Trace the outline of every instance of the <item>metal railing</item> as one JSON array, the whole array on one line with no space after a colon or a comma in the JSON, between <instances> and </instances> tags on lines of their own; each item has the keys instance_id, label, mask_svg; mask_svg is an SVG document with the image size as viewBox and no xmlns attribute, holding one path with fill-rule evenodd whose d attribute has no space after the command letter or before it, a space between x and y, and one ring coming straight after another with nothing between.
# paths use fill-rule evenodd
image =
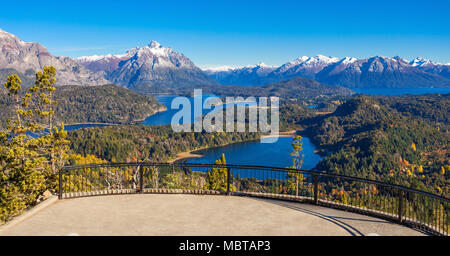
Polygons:
<instances>
[{"instance_id":1,"label":"metal railing","mask_svg":"<svg viewBox=\"0 0 450 256\"><path fill-rule=\"evenodd\" d=\"M398 185L385 183L378 181L354 177L307 170L301 170L262 166L238 165L226 165L183 163L107 163L103 164L77 165L63 167L59 173L59 199L114 194L157 193L173 193L214 194L259 197L308 203L350 211L394 221L410 227L418 229L434 235L447 235L450 226L449 205L450 200L444 197Z\"/></svg>"}]
</instances>

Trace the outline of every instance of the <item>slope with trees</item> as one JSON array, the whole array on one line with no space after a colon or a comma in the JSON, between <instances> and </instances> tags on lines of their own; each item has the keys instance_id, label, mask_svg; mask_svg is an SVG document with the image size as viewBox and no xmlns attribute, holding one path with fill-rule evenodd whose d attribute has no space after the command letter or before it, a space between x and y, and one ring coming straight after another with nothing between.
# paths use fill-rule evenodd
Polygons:
<instances>
[{"instance_id":1,"label":"slope with trees","mask_svg":"<svg viewBox=\"0 0 450 256\"><path fill-rule=\"evenodd\" d=\"M292 117L284 120L294 126L300 126L305 128L304 132L326 157L317 165L317 169L329 172L385 181L445 195L449 193L449 172L450 167L448 146L450 141L448 130L443 130L436 122L449 113L439 113L441 108L431 107L439 114L431 115L424 115L420 118L412 116L410 112L400 112L393 108L395 99L387 99L391 104L385 104L375 97L365 96L357 96L340 105L332 114L293 119ZM425 114L426 105L422 105L411 102L412 106L419 109L421 105ZM438 104L446 104L444 100ZM449 125L444 120L443 125ZM431 97L442 97L436 95Z\"/></svg>"},{"instance_id":2,"label":"slope with trees","mask_svg":"<svg viewBox=\"0 0 450 256\"><path fill-rule=\"evenodd\" d=\"M104 123L127 124L142 120L158 111L163 110L165 107L156 101L153 97L139 94L124 88L113 85L105 85L103 86L88 87L76 86L60 86L55 92L54 98L58 100L58 105L55 106L55 119L62 122L69 123ZM11 109L13 102L7 95L6 90L0 90L0 121L2 127L6 127L6 120L11 117Z\"/></svg>"}]
</instances>

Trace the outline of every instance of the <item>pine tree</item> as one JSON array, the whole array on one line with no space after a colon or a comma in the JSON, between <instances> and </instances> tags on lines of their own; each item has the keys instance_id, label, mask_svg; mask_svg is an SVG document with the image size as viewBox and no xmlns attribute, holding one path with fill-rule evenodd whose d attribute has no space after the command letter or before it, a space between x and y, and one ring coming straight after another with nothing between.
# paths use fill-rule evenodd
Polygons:
<instances>
[{"instance_id":1,"label":"pine tree","mask_svg":"<svg viewBox=\"0 0 450 256\"><path fill-rule=\"evenodd\" d=\"M46 190L55 191L57 186L56 172L58 166L63 166L68 148L67 134L62 124L59 128L53 125L54 115L53 107L56 103L53 99L53 92L57 89L54 87L56 71L55 67L44 67L44 71L36 73L36 84L20 100L21 80L17 75L9 76L4 86L8 91L8 95L14 97L15 110L16 114L13 120L8 121L8 130L0 133L0 221L5 221L15 215L19 214L29 206L34 204L39 196ZM40 135L36 138L31 137L30 133ZM42 121L47 125L42 125L38 122Z\"/></svg>"},{"instance_id":2,"label":"pine tree","mask_svg":"<svg viewBox=\"0 0 450 256\"><path fill-rule=\"evenodd\" d=\"M211 190L222 191L226 191L227 189L228 170L224 167L221 168L220 166L226 165L226 161L225 156L226 155L222 154L220 159L215 161L215 167L214 167L210 170L208 170L207 175L207 181L206 188ZM230 185L230 191L236 191L235 187Z\"/></svg>"}]
</instances>

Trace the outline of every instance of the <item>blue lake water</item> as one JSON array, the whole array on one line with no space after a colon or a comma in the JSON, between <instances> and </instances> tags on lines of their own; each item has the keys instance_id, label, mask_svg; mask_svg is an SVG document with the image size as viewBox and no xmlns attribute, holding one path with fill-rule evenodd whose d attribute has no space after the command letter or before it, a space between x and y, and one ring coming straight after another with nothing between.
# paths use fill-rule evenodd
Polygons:
<instances>
[{"instance_id":1,"label":"blue lake water","mask_svg":"<svg viewBox=\"0 0 450 256\"><path fill-rule=\"evenodd\" d=\"M159 103L160 103L166 106L167 110L167 111L157 113L145 119L142 123L142 124L147 125L166 125L171 123L172 117L173 115L179 111L180 110L173 110L170 108L172 101L176 96L158 96L160 97L156 97ZM194 98L190 98L190 102L192 103Z\"/></svg>"},{"instance_id":2,"label":"blue lake water","mask_svg":"<svg viewBox=\"0 0 450 256\"><path fill-rule=\"evenodd\" d=\"M222 154L225 154L227 164L246 165L258 165L280 167L288 167L292 165L292 158L290 154L292 151L292 137L280 137L276 143L262 143L259 141L246 142L233 144L222 147L213 148L197 151L196 154L205 155L200 158L190 158L185 161L189 163L213 163L220 158ZM321 160L320 156L314 153L315 147L310 141L309 139L304 137L303 140L303 149L304 159L302 169L311 169L315 167L317 163Z\"/></svg>"},{"instance_id":3,"label":"blue lake water","mask_svg":"<svg viewBox=\"0 0 450 256\"><path fill-rule=\"evenodd\" d=\"M111 126L108 124L75 124L71 125L65 125L65 130L68 131L78 130L79 129L92 127L96 127Z\"/></svg>"},{"instance_id":4,"label":"blue lake water","mask_svg":"<svg viewBox=\"0 0 450 256\"><path fill-rule=\"evenodd\" d=\"M289 156L292 151L292 137L280 137L276 143L262 143L259 141L246 142L233 144L221 147L203 150L195 152L204 156L200 158L194 158L182 160L191 163L214 163L224 152L228 164L259 165L282 167L287 167L292 165L291 157ZM179 111L178 109L173 110L170 108L172 101L177 96L161 96L156 99L167 107L167 111L158 113L146 119L142 124L149 125L166 125L171 123L173 115ZM308 138L303 138L303 153L305 156L303 168L310 169L314 167L322 157L314 153L315 148ZM202 102L204 103L208 97L215 97L212 95L203 95ZM194 102L194 98L188 99L193 107ZM205 110L202 114L206 114L213 110ZM247 103L236 103L233 105L241 105ZM192 110L191 116L194 115ZM225 107L230 106L225 104Z\"/></svg>"},{"instance_id":5,"label":"blue lake water","mask_svg":"<svg viewBox=\"0 0 450 256\"><path fill-rule=\"evenodd\" d=\"M157 113L145 119L141 124L148 125L166 125L171 124L172 118L176 113L180 111L180 109L171 109L171 105L173 100L179 96L160 96L156 97L159 103L163 104L167 107L167 111ZM245 105L249 106L257 104L254 102L247 102L249 103L242 102L220 105L222 106L214 106L209 109L202 109L202 113L200 115L194 116L194 107L195 99L198 99L198 102L201 102L202 106L206 101L213 99L217 99L218 97L213 95L207 94L203 94L202 96L188 97L190 103L191 109L191 120L185 123L192 123L195 118L210 113L211 111L222 110L227 107L233 105L239 106L240 105Z\"/></svg>"}]
</instances>

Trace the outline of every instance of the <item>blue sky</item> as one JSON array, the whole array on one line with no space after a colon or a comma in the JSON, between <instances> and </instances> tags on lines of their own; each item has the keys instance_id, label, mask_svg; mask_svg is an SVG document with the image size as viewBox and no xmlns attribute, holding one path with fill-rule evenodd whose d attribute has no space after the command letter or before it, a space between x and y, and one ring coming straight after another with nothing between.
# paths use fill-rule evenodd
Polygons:
<instances>
[{"instance_id":1,"label":"blue sky","mask_svg":"<svg viewBox=\"0 0 450 256\"><path fill-rule=\"evenodd\" d=\"M48 1L11 1L3 2L0 17L0 28L16 35L23 40L40 42L54 54L72 57L87 55L112 53L117 54L139 45L147 45L150 41L155 40L184 54L200 66L242 65L255 64L262 61L268 64L279 65L303 55L310 56L320 54L339 57L399 56L409 59L419 56L445 63L450 62L450 0L368 1L323 0L309 1L247 1L243 0L211 1L139 1L135 0L121 1Z\"/></svg>"}]
</instances>

